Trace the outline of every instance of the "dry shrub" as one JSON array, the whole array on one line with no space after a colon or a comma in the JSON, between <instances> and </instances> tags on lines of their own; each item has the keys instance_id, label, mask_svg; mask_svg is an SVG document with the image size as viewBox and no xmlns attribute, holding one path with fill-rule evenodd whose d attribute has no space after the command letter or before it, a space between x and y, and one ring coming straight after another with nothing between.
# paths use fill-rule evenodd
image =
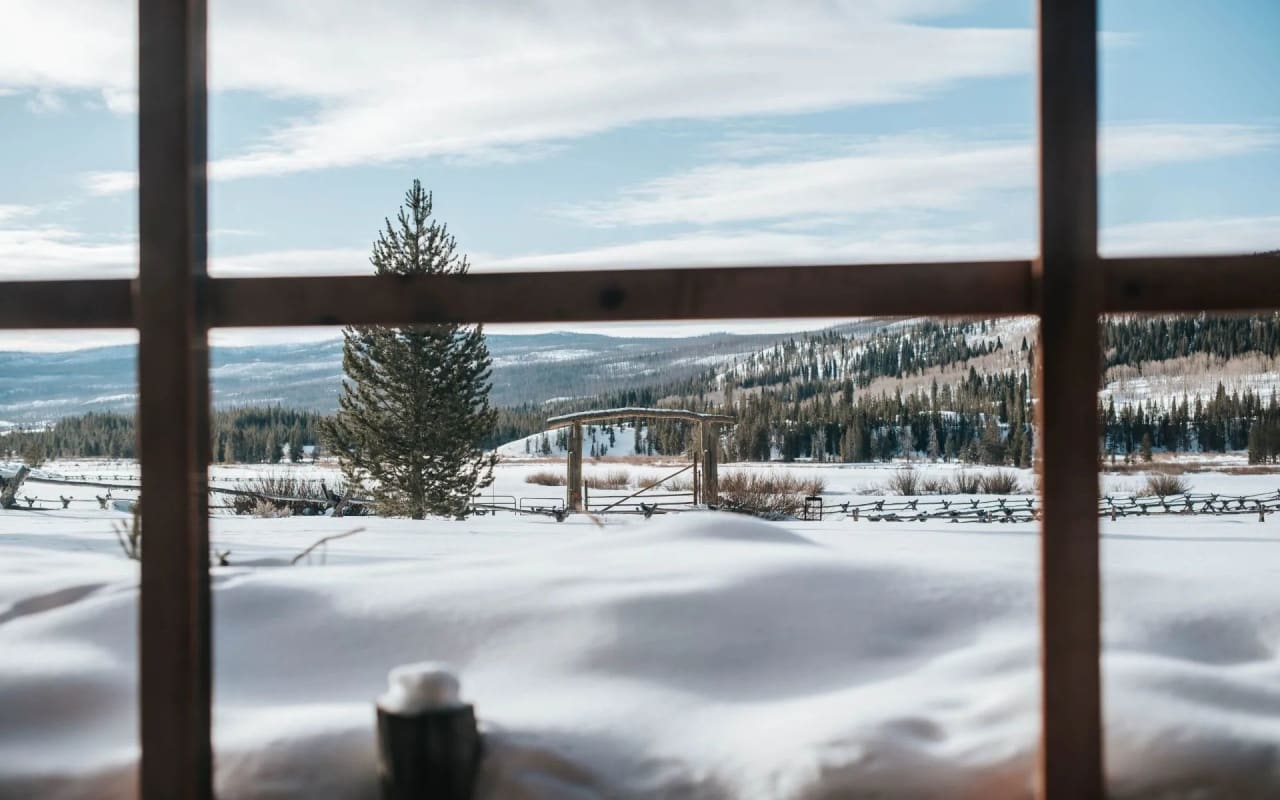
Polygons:
<instances>
[{"instance_id":1,"label":"dry shrub","mask_svg":"<svg viewBox=\"0 0 1280 800\"><path fill-rule=\"evenodd\" d=\"M944 479L932 477L923 477L920 481L920 492L922 495L941 494L947 494L950 490L950 484Z\"/></svg>"},{"instance_id":2,"label":"dry shrub","mask_svg":"<svg viewBox=\"0 0 1280 800\"><path fill-rule=\"evenodd\" d=\"M613 463L635 465L650 465L655 463L668 462L673 457L662 455L626 455L628 456L606 454L592 459L593 463L604 463L609 464Z\"/></svg>"},{"instance_id":3,"label":"dry shrub","mask_svg":"<svg viewBox=\"0 0 1280 800\"><path fill-rule=\"evenodd\" d=\"M1180 475L1188 473L1200 472L1213 468L1213 465L1198 461L1188 462L1176 462L1170 461L1146 463L1136 460L1132 463L1125 464L1119 456L1115 464L1111 464L1109 456L1104 456L1102 472L1123 474L1146 473L1159 473L1169 475Z\"/></svg>"},{"instance_id":4,"label":"dry shrub","mask_svg":"<svg viewBox=\"0 0 1280 800\"><path fill-rule=\"evenodd\" d=\"M1105 492L1105 496L1112 496L1112 497L1125 495L1134 496L1139 496L1142 492L1142 486L1135 482L1129 481L1115 484L1110 491Z\"/></svg>"},{"instance_id":5,"label":"dry shrub","mask_svg":"<svg viewBox=\"0 0 1280 800\"><path fill-rule=\"evenodd\" d=\"M602 473L592 474L584 476L584 482L590 489L607 490L626 489L630 484L630 473L624 469L617 469Z\"/></svg>"},{"instance_id":6,"label":"dry shrub","mask_svg":"<svg viewBox=\"0 0 1280 800\"><path fill-rule=\"evenodd\" d=\"M247 513L251 516L259 518L283 518L293 516L293 511L288 504L283 504L264 498L257 498L255 503L252 505Z\"/></svg>"},{"instance_id":7,"label":"dry shrub","mask_svg":"<svg viewBox=\"0 0 1280 800\"><path fill-rule=\"evenodd\" d=\"M981 474L959 469L953 477L948 488L948 493L968 495L980 494L983 488L983 480Z\"/></svg>"},{"instance_id":8,"label":"dry shrub","mask_svg":"<svg viewBox=\"0 0 1280 800\"><path fill-rule=\"evenodd\" d=\"M330 503L321 482L303 479L293 475L272 473L257 476L237 483L234 488L247 494L235 496L232 502L234 512L241 515L264 516L314 515L323 514ZM340 496L345 493L345 486L340 480L329 489ZM274 509L274 514L269 510L268 506Z\"/></svg>"},{"instance_id":9,"label":"dry shrub","mask_svg":"<svg viewBox=\"0 0 1280 800\"><path fill-rule=\"evenodd\" d=\"M1007 495L1020 493L1022 488L1017 474L1011 471L999 470L994 472L980 476L979 481L982 494L1001 495Z\"/></svg>"},{"instance_id":10,"label":"dry shrub","mask_svg":"<svg viewBox=\"0 0 1280 800\"><path fill-rule=\"evenodd\" d=\"M126 557L139 562L141 558L141 525L140 502L134 504L130 525L119 523L113 527L120 545Z\"/></svg>"},{"instance_id":11,"label":"dry shrub","mask_svg":"<svg viewBox=\"0 0 1280 800\"><path fill-rule=\"evenodd\" d=\"M1235 475L1253 475L1274 474L1280 471L1280 467L1274 464L1269 465L1256 465L1237 467L1227 467L1220 470L1226 474Z\"/></svg>"},{"instance_id":12,"label":"dry shrub","mask_svg":"<svg viewBox=\"0 0 1280 800\"><path fill-rule=\"evenodd\" d=\"M910 467L905 467L895 471L888 481L887 486L888 491L897 494L907 496L920 496L923 488L920 474Z\"/></svg>"},{"instance_id":13,"label":"dry shrub","mask_svg":"<svg viewBox=\"0 0 1280 800\"><path fill-rule=\"evenodd\" d=\"M566 477L564 472L548 470L540 470L529 474L525 478L525 483L547 486L563 486L566 482Z\"/></svg>"},{"instance_id":14,"label":"dry shrub","mask_svg":"<svg viewBox=\"0 0 1280 800\"><path fill-rule=\"evenodd\" d=\"M772 472L766 473L733 471L719 477L719 492L723 503L729 507L764 515L795 515L802 510L805 497L822 494L826 483L820 478L802 478L783 472Z\"/></svg>"},{"instance_id":15,"label":"dry shrub","mask_svg":"<svg viewBox=\"0 0 1280 800\"><path fill-rule=\"evenodd\" d=\"M1145 494L1155 496L1166 496L1186 494L1191 491L1191 485L1187 480L1177 475L1161 473L1156 473L1148 476L1144 489Z\"/></svg>"},{"instance_id":16,"label":"dry shrub","mask_svg":"<svg viewBox=\"0 0 1280 800\"><path fill-rule=\"evenodd\" d=\"M681 493L689 493L693 491L693 482L691 477L682 476L671 479L663 483L659 488L666 491ZM724 478L720 478L722 487Z\"/></svg>"}]
</instances>

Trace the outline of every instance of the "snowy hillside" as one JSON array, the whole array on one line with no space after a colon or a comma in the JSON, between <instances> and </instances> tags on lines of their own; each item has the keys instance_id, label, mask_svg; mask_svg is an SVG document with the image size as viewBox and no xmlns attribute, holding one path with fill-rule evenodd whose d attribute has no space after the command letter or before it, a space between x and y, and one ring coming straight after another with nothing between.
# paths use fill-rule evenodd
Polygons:
<instances>
[{"instance_id":1,"label":"snowy hillside","mask_svg":"<svg viewBox=\"0 0 1280 800\"><path fill-rule=\"evenodd\" d=\"M584 458L599 457L624 457L649 454L647 426L624 423L611 425L584 425L582 449ZM497 448L497 453L504 458L537 457L563 457L568 453L567 429L558 429L531 435L505 444Z\"/></svg>"},{"instance_id":2,"label":"snowy hillside","mask_svg":"<svg viewBox=\"0 0 1280 800\"><path fill-rule=\"evenodd\" d=\"M1166 409L1185 398L1193 405L1197 399L1206 402L1215 396L1220 384L1228 395L1250 392L1266 400L1280 388L1280 360L1252 354L1226 361L1206 355L1200 355L1145 364L1140 367L1112 367L1107 374L1108 381L1101 395L1104 404L1113 399L1117 407L1140 404L1153 404L1156 408Z\"/></svg>"},{"instance_id":3,"label":"snowy hillside","mask_svg":"<svg viewBox=\"0 0 1280 800\"><path fill-rule=\"evenodd\" d=\"M1035 526L850 522L769 524L734 515L704 512L648 520L490 516L462 522L360 519L367 531L332 543L308 565L282 566L315 538L357 523L322 519L215 519L214 548L230 551L231 567L214 568L217 786L223 798L368 798L375 788L372 701L396 664L432 659L454 665L489 737L480 798L678 797L693 800L794 800L842 797L1030 798L1037 732L1037 534ZM1107 768L1111 791L1125 798L1267 799L1280 794L1274 744L1280 739L1279 575L1274 527L1244 518L1165 518L1105 524ZM135 781L137 565L122 557L109 525L124 515L84 511L0 516L0 797L99 798L129 796ZM1200 489L1248 492L1272 477L1195 476ZM844 485L860 471L827 468L828 483Z\"/></svg>"},{"instance_id":4,"label":"snowy hillside","mask_svg":"<svg viewBox=\"0 0 1280 800\"><path fill-rule=\"evenodd\" d=\"M709 366L759 349L785 336L716 334L666 338L629 338L567 332L529 335L489 334L486 338L494 363L492 402L499 406L543 403L553 399L592 396L625 387L653 386L702 374ZM136 402L135 347L118 346L65 352L42 353L0 352L0 419L23 425L94 411L130 411ZM217 406L276 405L327 412L334 410L342 377L340 341L212 349L211 378L214 400Z\"/></svg>"}]
</instances>

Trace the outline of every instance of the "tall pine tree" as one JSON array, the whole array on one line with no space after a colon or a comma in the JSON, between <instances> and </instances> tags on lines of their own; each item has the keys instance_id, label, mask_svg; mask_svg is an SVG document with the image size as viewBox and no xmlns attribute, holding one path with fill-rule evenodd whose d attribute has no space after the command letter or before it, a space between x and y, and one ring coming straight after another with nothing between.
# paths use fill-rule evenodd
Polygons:
<instances>
[{"instance_id":1,"label":"tall pine tree","mask_svg":"<svg viewBox=\"0 0 1280 800\"><path fill-rule=\"evenodd\" d=\"M489 404L491 360L480 325L441 324L409 327L357 326L344 330L343 368L346 374L336 415L322 428L326 446L337 456L350 486L361 486L372 495L381 512L421 519L430 514L462 516L474 491L491 484L496 455L483 453L478 443L493 430L498 416ZM378 275L466 274L469 265L446 226L431 218L432 198L415 179L394 224L388 219L373 248L371 262Z\"/></svg>"}]
</instances>

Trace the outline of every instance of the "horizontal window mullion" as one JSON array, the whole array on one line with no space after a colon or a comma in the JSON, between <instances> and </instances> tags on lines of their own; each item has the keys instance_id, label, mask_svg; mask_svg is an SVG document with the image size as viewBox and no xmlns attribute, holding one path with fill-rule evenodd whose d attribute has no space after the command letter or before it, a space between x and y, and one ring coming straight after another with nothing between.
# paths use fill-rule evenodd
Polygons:
<instances>
[{"instance_id":1,"label":"horizontal window mullion","mask_svg":"<svg viewBox=\"0 0 1280 800\"><path fill-rule=\"evenodd\" d=\"M1033 314L1031 264L1027 261L890 264L495 273L410 278L362 276L239 278L208 278L203 294L213 327L256 327L433 322L585 322L716 319ZM1280 308L1280 257L1268 255L1126 257L1103 259L1105 312L1237 311ZM134 281L127 279L0 281L0 329L134 328Z\"/></svg>"}]
</instances>

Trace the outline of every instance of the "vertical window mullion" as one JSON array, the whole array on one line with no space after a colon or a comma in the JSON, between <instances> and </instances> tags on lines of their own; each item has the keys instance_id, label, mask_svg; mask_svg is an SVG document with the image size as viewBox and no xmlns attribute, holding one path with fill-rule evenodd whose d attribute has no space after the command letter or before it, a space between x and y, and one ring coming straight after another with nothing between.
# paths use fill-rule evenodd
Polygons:
<instances>
[{"instance_id":1,"label":"vertical window mullion","mask_svg":"<svg viewBox=\"0 0 1280 800\"><path fill-rule=\"evenodd\" d=\"M1047 800L1081 800L1104 796L1101 696L1100 590L1096 402L1100 377L1098 321L1102 308L1102 267L1097 251L1097 0L1039 0L1039 121L1040 257L1035 267L1041 334L1037 399L1044 513L1041 532L1041 639L1043 727L1038 774L1041 796Z\"/></svg>"},{"instance_id":2,"label":"vertical window mullion","mask_svg":"<svg viewBox=\"0 0 1280 800\"><path fill-rule=\"evenodd\" d=\"M207 331L199 291L206 274L206 10L204 0L139 0L139 210L140 263L135 309L140 335L138 351L138 420L144 538L139 624L140 790L142 798L186 798L204 800L212 797L211 698L211 656L207 497L208 411Z\"/></svg>"}]
</instances>

